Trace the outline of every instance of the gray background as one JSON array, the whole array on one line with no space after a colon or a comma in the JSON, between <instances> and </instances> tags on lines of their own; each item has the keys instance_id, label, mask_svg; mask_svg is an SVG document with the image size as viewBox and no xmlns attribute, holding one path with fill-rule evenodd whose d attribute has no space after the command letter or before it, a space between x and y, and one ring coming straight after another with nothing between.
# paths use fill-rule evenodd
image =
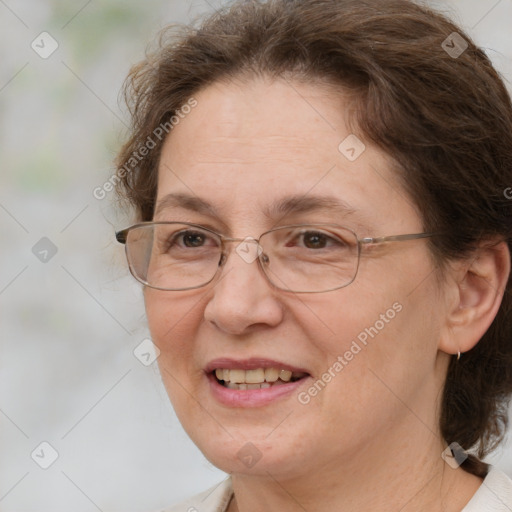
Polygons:
<instances>
[{"instance_id":1,"label":"gray background","mask_svg":"<svg viewBox=\"0 0 512 512\"><path fill-rule=\"evenodd\" d=\"M172 411L155 365L144 366L132 352L148 336L140 288L127 273L122 248L114 242L113 231L128 224L129 218L116 210L112 193L97 201L92 191L103 184L113 172L112 161L124 133L127 115L118 103L118 92L131 64L141 59L146 45L167 22L186 22L221 5L221 1L125 0L0 0L0 416L0 512L90 512L98 511L149 512L168 505L221 480L224 474L210 465L188 439ZM509 84L512 80L512 0L471 0L427 3L447 11L484 47ZM60 45L50 57L43 59L30 46L46 30ZM512 447L508 444L490 460L512 475ZM40 443L47 442L58 452L58 459L46 470L39 466L51 462L52 451ZM39 51L49 50L48 39Z\"/></svg>"}]
</instances>

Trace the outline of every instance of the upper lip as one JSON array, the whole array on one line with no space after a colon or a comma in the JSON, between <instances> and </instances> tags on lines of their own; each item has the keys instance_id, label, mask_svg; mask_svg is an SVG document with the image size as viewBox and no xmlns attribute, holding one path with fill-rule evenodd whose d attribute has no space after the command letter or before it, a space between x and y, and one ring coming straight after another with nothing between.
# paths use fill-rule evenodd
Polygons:
<instances>
[{"instance_id":1,"label":"upper lip","mask_svg":"<svg viewBox=\"0 0 512 512\"><path fill-rule=\"evenodd\" d=\"M277 360L268 359L266 358L254 357L247 359L240 359L236 360L231 358L218 358L209 362L205 367L205 371L208 373L218 369L240 369L247 370L263 368L274 368L309 374L310 372L306 369L288 364Z\"/></svg>"}]
</instances>

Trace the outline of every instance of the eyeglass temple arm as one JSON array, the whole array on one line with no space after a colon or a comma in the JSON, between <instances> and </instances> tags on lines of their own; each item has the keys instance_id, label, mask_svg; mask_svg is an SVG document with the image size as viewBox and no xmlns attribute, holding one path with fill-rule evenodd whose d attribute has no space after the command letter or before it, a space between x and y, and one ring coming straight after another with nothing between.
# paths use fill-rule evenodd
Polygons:
<instances>
[{"instance_id":1,"label":"eyeglass temple arm","mask_svg":"<svg viewBox=\"0 0 512 512\"><path fill-rule=\"evenodd\" d=\"M390 236L376 237L366 237L359 240L360 243L365 244L375 244L387 242L399 241L403 241L423 238L427 238L436 235L436 233L420 233L416 234L407 234Z\"/></svg>"}]
</instances>

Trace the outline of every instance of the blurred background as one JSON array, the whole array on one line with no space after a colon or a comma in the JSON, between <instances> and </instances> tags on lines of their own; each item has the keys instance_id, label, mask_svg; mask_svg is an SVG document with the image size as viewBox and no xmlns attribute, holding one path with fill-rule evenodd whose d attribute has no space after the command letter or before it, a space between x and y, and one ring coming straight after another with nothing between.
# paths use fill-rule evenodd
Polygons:
<instances>
[{"instance_id":1,"label":"blurred background","mask_svg":"<svg viewBox=\"0 0 512 512\"><path fill-rule=\"evenodd\" d=\"M156 367L146 349L148 336L140 288L127 272L122 247L114 242L114 231L130 223L129 215L118 210L112 191L99 199L92 193L113 175L112 161L126 131L127 115L117 96L130 66L142 58L146 47L162 27L171 22L189 23L225 3L220 0L0 0L0 512L92 512L97 511L154 512L220 481L225 475L206 461L181 428L171 408ZM425 1L449 14L484 48L511 88L512 76L512 0ZM489 460L512 476L512 446L507 444Z\"/></svg>"}]
</instances>

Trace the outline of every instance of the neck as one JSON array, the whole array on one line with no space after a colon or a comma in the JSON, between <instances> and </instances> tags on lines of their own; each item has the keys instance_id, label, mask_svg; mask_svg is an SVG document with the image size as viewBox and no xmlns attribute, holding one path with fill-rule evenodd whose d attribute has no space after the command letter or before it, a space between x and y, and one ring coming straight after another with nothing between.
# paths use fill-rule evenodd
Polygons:
<instances>
[{"instance_id":1,"label":"neck","mask_svg":"<svg viewBox=\"0 0 512 512\"><path fill-rule=\"evenodd\" d=\"M235 497L228 512L266 512L270 510L289 512L300 510L323 512L335 510L342 512L360 512L373 509L382 512L417 512L427 510L434 512L461 512L483 481L459 468L453 469L445 463L441 456L444 446L439 437L426 427L418 429L418 419L411 414L410 422L416 422L416 428L409 424L407 429L398 429L395 424L387 440L381 436L372 443L358 449L357 456L346 457L346 461L341 461L339 456L328 463L315 467L310 465L304 474L288 478L269 469L258 475L233 474L233 485Z\"/></svg>"}]
</instances>

